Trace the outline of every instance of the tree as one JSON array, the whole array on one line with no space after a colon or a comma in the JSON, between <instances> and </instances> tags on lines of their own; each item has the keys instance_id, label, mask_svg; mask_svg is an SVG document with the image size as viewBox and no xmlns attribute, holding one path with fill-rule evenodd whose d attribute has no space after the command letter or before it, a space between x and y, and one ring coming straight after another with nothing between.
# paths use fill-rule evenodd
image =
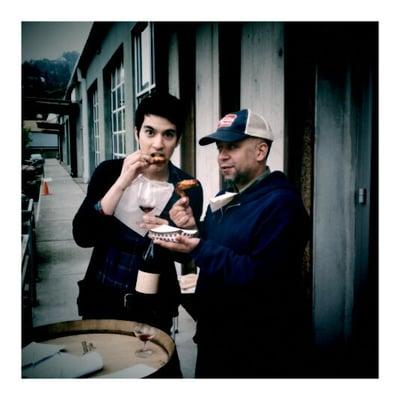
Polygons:
<instances>
[{"instance_id":1,"label":"tree","mask_svg":"<svg viewBox=\"0 0 400 400\"><path fill-rule=\"evenodd\" d=\"M62 99L64 96L66 88L79 55L75 50L71 52L64 52L62 56L55 60L44 59L25 61L22 65L22 93L24 97L38 97Z\"/></svg>"},{"instance_id":2,"label":"tree","mask_svg":"<svg viewBox=\"0 0 400 400\"><path fill-rule=\"evenodd\" d=\"M64 58L67 62L69 66L70 72L71 75L73 71L73 69L79 56L79 53L75 51L70 51L72 52L65 52L62 54L62 58Z\"/></svg>"}]
</instances>

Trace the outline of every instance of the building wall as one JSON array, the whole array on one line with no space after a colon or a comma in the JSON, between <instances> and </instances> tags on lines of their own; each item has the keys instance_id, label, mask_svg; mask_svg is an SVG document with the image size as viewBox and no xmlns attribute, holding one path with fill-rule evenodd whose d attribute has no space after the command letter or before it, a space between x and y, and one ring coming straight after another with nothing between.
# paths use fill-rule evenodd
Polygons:
<instances>
[{"instance_id":1,"label":"building wall","mask_svg":"<svg viewBox=\"0 0 400 400\"><path fill-rule=\"evenodd\" d=\"M128 40L131 34L131 30L135 24L134 22L120 22L113 24L110 30L106 35L99 47L95 56L91 61L86 72L87 84L89 88L95 80L102 76L103 71L116 51L124 42ZM126 48L124 48L125 52Z\"/></svg>"},{"instance_id":2,"label":"building wall","mask_svg":"<svg viewBox=\"0 0 400 400\"><path fill-rule=\"evenodd\" d=\"M58 134L49 133L35 132L30 132L30 136L31 140L29 147L41 147L45 148L48 147L53 148L57 148L58 146Z\"/></svg>"},{"instance_id":3,"label":"building wall","mask_svg":"<svg viewBox=\"0 0 400 400\"><path fill-rule=\"evenodd\" d=\"M168 55L168 89L171 94L179 98L180 98L179 65L179 59L178 40L177 33L173 32L170 39ZM181 166L181 148L182 147L178 146L175 151L171 159L174 164L179 167Z\"/></svg>"},{"instance_id":4,"label":"building wall","mask_svg":"<svg viewBox=\"0 0 400 400\"><path fill-rule=\"evenodd\" d=\"M78 114L76 120L76 141L77 163L77 176L82 177L83 177L83 173L84 169L83 165L84 161L84 157L83 136L82 115L82 110L81 108L81 113Z\"/></svg>"},{"instance_id":5,"label":"building wall","mask_svg":"<svg viewBox=\"0 0 400 400\"><path fill-rule=\"evenodd\" d=\"M317 53L315 119L314 207L313 246L313 288L314 306L313 310L315 342L319 350L329 353L330 366L337 361L342 371L362 371L368 374L377 374L377 301L375 297L377 290L376 263L371 255L376 251L377 243L371 239L370 213L378 206L371 201L371 196L378 188L372 184L371 170L374 160L372 143L377 132L374 123L376 68L377 45L374 26L333 26L324 27L318 36Z\"/></svg>"},{"instance_id":6,"label":"building wall","mask_svg":"<svg viewBox=\"0 0 400 400\"><path fill-rule=\"evenodd\" d=\"M215 131L217 123L220 118L219 105L219 79L218 56L218 24L211 23L209 24L203 24L197 29L196 38L196 124L196 176L203 183L204 197L204 211L210 200L219 190L219 171L217 161L217 151L215 145L199 146L198 139Z\"/></svg>"},{"instance_id":7,"label":"building wall","mask_svg":"<svg viewBox=\"0 0 400 400\"><path fill-rule=\"evenodd\" d=\"M45 158L59 158L59 145L58 134L50 133L34 132L30 132L29 137L32 139L28 146L29 152L31 154L37 153L41 154Z\"/></svg>"},{"instance_id":8,"label":"building wall","mask_svg":"<svg viewBox=\"0 0 400 400\"><path fill-rule=\"evenodd\" d=\"M70 138L69 139L70 131L70 120L69 116L63 116L61 120L61 122L63 125L63 131L61 135L60 136L61 147L62 151L60 157L60 159L63 164L66 168L69 173L71 173L71 159Z\"/></svg>"},{"instance_id":9,"label":"building wall","mask_svg":"<svg viewBox=\"0 0 400 400\"><path fill-rule=\"evenodd\" d=\"M354 189L355 179L352 155L352 149L354 136L349 123L350 114L349 89L344 68L338 76L333 76L322 66L318 71L316 128L315 141L315 185L320 189L315 192L314 207L315 222L314 237L314 277L315 287L314 294L316 339L321 345L328 346L343 343L344 324L346 312L352 305L351 285L348 285L348 277L355 273L351 270L354 264L354 229L355 225L354 212Z\"/></svg>"},{"instance_id":10,"label":"building wall","mask_svg":"<svg viewBox=\"0 0 400 400\"><path fill-rule=\"evenodd\" d=\"M125 97L126 149L127 153L133 152L134 146L134 112L135 104L133 92L133 68L131 31L135 24L134 22L122 22L113 24L110 30L107 34L97 50L96 54L89 64L87 70L84 75L85 82L81 86L84 90L84 87L89 88L96 83L98 92L99 104L99 116L100 152L102 160L111 158L111 128L109 120L109 101L107 87L110 87L108 69L109 63L112 58L118 49L122 48L124 67L125 93ZM85 178L89 178L94 169L94 164L88 165L89 171L89 175ZM89 119L87 120L88 130L88 134L92 134L92 132ZM93 145L91 145L88 151L93 152ZM89 98L87 107L92 107ZM83 175L83 164L79 174ZM91 139L89 143L94 143Z\"/></svg>"},{"instance_id":11,"label":"building wall","mask_svg":"<svg viewBox=\"0 0 400 400\"><path fill-rule=\"evenodd\" d=\"M99 130L100 136L99 134L100 148L100 156L102 160L106 160L106 136L105 138L106 132L106 127L107 125L104 117L106 112L104 98L105 94L103 78L101 74L97 81L97 86L99 102Z\"/></svg>"},{"instance_id":12,"label":"building wall","mask_svg":"<svg viewBox=\"0 0 400 400\"><path fill-rule=\"evenodd\" d=\"M241 58L241 108L248 108L264 117L270 124L276 139L273 143L268 161L271 170L283 170L284 162L284 157L283 153L284 145L284 52L284 23L263 23L244 23L242 31Z\"/></svg>"},{"instance_id":13,"label":"building wall","mask_svg":"<svg viewBox=\"0 0 400 400\"><path fill-rule=\"evenodd\" d=\"M134 63L132 51L132 36L130 32L132 25L128 24L127 31L123 36L124 61L125 77L125 106L126 140L126 150L128 154L134 151L135 132L134 113L137 105L135 100L134 91Z\"/></svg>"}]
</instances>

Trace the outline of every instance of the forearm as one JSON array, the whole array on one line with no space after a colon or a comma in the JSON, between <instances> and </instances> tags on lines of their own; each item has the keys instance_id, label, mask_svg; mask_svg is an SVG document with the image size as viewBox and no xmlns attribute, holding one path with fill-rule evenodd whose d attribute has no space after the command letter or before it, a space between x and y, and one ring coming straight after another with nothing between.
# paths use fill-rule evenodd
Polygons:
<instances>
[{"instance_id":1,"label":"forearm","mask_svg":"<svg viewBox=\"0 0 400 400\"><path fill-rule=\"evenodd\" d=\"M107 226L109 225L109 221L112 217L101 214L95 207L96 202L86 198L74 218L73 223L73 236L76 243L82 247L94 247L100 238L108 231Z\"/></svg>"},{"instance_id":2,"label":"forearm","mask_svg":"<svg viewBox=\"0 0 400 400\"><path fill-rule=\"evenodd\" d=\"M124 191L123 187L120 185L118 179L111 187L100 201L101 205L101 207L105 215L113 215L116 208L121 198Z\"/></svg>"},{"instance_id":3,"label":"forearm","mask_svg":"<svg viewBox=\"0 0 400 400\"><path fill-rule=\"evenodd\" d=\"M106 232L110 231L110 224L114 218L105 214L98 206L101 202L101 200L110 190L117 180L120 173L119 166L114 164L114 162L106 161L99 165L96 169L89 183L86 197L81 205L74 218L73 223L73 236L77 244L82 247L94 247Z\"/></svg>"}]
</instances>

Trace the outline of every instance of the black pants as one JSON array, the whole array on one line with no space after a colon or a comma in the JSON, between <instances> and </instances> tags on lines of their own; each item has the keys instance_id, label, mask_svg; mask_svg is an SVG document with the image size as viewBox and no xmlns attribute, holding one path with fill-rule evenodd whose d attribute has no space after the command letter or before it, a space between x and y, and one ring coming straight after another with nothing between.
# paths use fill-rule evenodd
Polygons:
<instances>
[{"instance_id":1,"label":"black pants","mask_svg":"<svg viewBox=\"0 0 400 400\"><path fill-rule=\"evenodd\" d=\"M221 337L216 337L214 341L202 342L198 343L198 349L195 376L197 378L302 378L308 376L307 361L310 355L307 351L307 348L281 347L276 341L266 348L263 343L252 341L247 342L239 339L234 342L228 343Z\"/></svg>"}]
</instances>

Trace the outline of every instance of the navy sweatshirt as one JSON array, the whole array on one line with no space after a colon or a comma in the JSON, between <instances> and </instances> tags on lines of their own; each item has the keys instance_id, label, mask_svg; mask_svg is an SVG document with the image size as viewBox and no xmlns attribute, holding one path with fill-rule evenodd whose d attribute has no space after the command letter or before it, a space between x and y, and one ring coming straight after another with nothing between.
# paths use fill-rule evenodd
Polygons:
<instances>
[{"instance_id":1,"label":"navy sweatshirt","mask_svg":"<svg viewBox=\"0 0 400 400\"><path fill-rule=\"evenodd\" d=\"M302 316L303 306L301 268L304 249L310 235L309 217L305 209L300 195L281 172L273 172L265 178L238 195L225 207L213 213L208 208L203 226L201 242L191 254L200 270L196 292L198 311L198 320L196 337L201 351L203 346L220 340L215 338L222 337L225 344L232 340L232 346L227 345L226 352L231 352L238 357L236 346L241 329L249 325L256 327L261 334L253 339L259 342L259 352L267 351L270 346L279 346L277 338L285 345L285 338L290 335L290 326L295 326ZM231 356L221 349L220 358Z\"/></svg>"}]
</instances>

